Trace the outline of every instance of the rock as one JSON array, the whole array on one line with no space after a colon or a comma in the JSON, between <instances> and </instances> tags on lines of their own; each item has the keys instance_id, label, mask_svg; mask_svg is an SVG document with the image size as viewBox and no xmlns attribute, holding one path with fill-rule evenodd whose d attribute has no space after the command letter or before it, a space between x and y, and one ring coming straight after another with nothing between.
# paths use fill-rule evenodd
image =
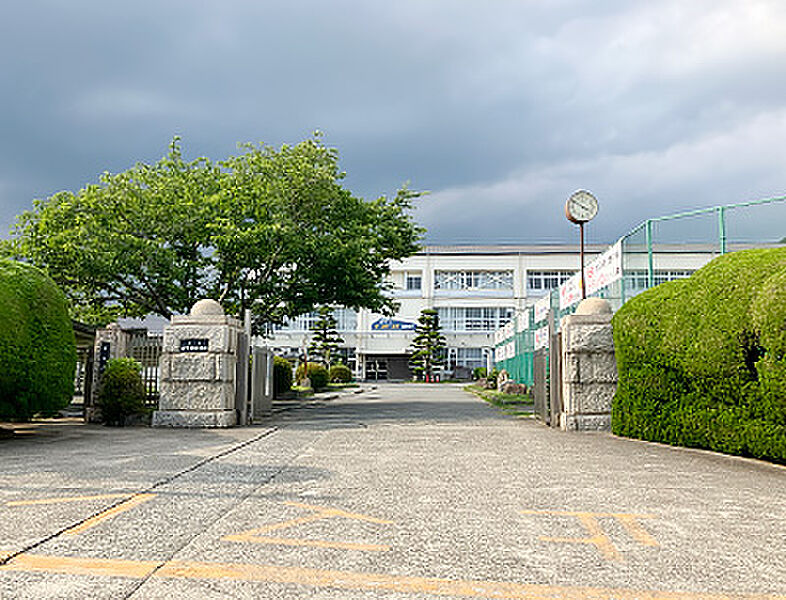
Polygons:
<instances>
[{"instance_id":1,"label":"rock","mask_svg":"<svg viewBox=\"0 0 786 600\"><path fill-rule=\"evenodd\" d=\"M511 380L509 380L502 383L499 390L503 393L517 395L526 395L528 390L526 385L518 383Z\"/></svg>"}]
</instances>

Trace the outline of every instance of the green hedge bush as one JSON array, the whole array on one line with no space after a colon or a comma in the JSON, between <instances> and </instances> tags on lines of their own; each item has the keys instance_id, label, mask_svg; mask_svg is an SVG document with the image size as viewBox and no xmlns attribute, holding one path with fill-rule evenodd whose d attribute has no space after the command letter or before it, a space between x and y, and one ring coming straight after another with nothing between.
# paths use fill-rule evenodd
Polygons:
<instances>
[{"instance_id":1,"label":"green hedge bush","mask_svg":"<svg viewBox=\"0 0 786 600\"><path fill-rule=\"evenodd\" d=\"M101 411L101 418L105 424L113 426L125 426L128 417L135 415L145 412L145 391L141 373L142 366L139 362L131 358L117 358L108 361L101 378L97 398L97 404Z\"/></svg>"},{"instance_id":2,"label":"green hedge bush","mask_svg":"<svg viewBox=\"0 0 786 600\"><path fill-rule=\"evenodd\" d=\"M291 363L282 357L274 356L273 376L274 378L274 396L277 398L291 390L293 380L292 367Z\"/></svg>"},{"instance_id":3,"label":"green hedge bush","mask_svg":"<svg viewBox=\"0 0 786 600\"><path fill-rule=\"evenodd\" d=\"M342 383L349 383L352 379L352 373L349 367L343 364L337 364L330 367L329 374L329 378L331 382Z\"/></svg>"},{"instance_id":4,"label":"green hedge bush","mask_svg":"<svg viewBox=\"0 0 786 600\"><path fill-rule=\"evenodd\" d=\"M0 419L15 420L28 420L35 415L50 416L69 404L72 398L76 359L75 339L65 296L43 272L29 265L0 258Z\"/></svg>"},{"instance_id":5,"label":"green hedge bush","mask_svg":"<svg viewBox=\"0 0 786 600\"><path fill-rule=\"evenodd\" d=\"M308 377L311 383L311 387L315 390L323 389L327 386L329 379L329 372L322 364L309 362L308 365ZM296 373L296 380L299 382L304 379L304 365L302 364L298 366Z\"/></svg>"},{"instance_id":6,"label":"green hedge bush","mask_svg":"<svg viewBox=\"0 0 786 600\"><path fill-rule=\"evenodd\" d=\"M617 312L613 320L615 347L620 380L613 404L612 427L615 434L678 445L703 448L786 463L786 248L735 252L719 257L687 279L662 284L632 299Z\"/></svg>"}]
</instances>

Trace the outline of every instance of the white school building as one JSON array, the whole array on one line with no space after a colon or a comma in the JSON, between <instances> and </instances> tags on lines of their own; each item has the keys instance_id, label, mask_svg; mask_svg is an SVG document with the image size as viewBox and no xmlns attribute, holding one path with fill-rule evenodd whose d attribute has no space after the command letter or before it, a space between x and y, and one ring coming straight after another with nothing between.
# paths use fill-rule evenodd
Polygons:
<instances>
[{"instance_id":1,"label":"white school building","mask_svg":"<svg viewBox=\"0 0 786 600\"><path fill-rule=\"evenodd\" d=\"M393 296L400 306L395 317L386 318L366 310L356 311L340 308L335 311L339 332L344 340L343 358L359 379L382 380L404 380L412 377L408 363L414 327L422 309L433 308L438 311L442 331L447 340L448 352L447 372L465 376L473 368L486 366L494 345L493 333L508 322L517 311L522 311L544 295L564 282L580 268L578 245L446 245L427 246L413 256L392 265L390 278L394 287ZM654 273L656 283L687 276L716 256L718 250L708 246L677 244L655 246ZM267 341L277 354L294 358L301 356L310 339L310 329L316 319L316 314L303 315L275 330L273 339ZM625 288L631 296L647 287L648 270L644 269L625 270ZM607 249L607 245L588 245L586 249L585 265Z\"/></svg>"}]
</instances>

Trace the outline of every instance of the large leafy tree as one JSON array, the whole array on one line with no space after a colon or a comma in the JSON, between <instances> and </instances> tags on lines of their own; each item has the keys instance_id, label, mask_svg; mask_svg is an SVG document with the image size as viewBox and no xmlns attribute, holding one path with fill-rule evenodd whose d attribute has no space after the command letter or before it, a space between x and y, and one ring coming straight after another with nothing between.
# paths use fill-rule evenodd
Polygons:
<instances>
[{"instance_id":1,"label":"large leafy tree","mask_svg":"<svg viewBox=\"0 0 786 600\"><path fill-rule=\"evenodd\" d=\"M446 342L445 338L441 333L438 315L436 309L423 309L418 319L415 336L412 343L412 354L410 358L410 365L417 376L426 381L433 381L435 370L445 364Z\"/></svg>"},{"instance_id":2,"label":"large leafy tree","mask_svg":"<svg viewBox=\"0 0 786 600\"><path fill-rule=\"evenodd\" d=\"M184 161L178 139L173 140L169 153L154 165L139 164L120 174L103 174L99 183L75 192L62 192L39 202L19 217L10 241L4 243L3 252L42 267L66 292L76 317L94 323L104 322L119 314L137 316L153 312L166 317L185 312L202 297L217 298L231 314L250 307L256 328L310 311L318 304L336 304L390 313L394 307L383 282L390 263L416 252L422 231L411 218L412 200L419 195L404 187L392 198L360 199L344 187L336 150L325 146L318 135L292 146L245 145L241 154L215 164L206 158Z\"/></svg>"},{"instance_id":3,"label":"large leafy tree","mask_svg":"<svg viewBox=\"0 0 786 600\"><path fill-rule=\"evenodd\" d=\"M317 310L318 318L314 323L312 330L312 338L308 349L309 357L317 360L322 363L329 369L332 361L332 357L335 356L344 340L337 331L337 322L330 307L322 306Z\"/></svg>"}]
</instances>

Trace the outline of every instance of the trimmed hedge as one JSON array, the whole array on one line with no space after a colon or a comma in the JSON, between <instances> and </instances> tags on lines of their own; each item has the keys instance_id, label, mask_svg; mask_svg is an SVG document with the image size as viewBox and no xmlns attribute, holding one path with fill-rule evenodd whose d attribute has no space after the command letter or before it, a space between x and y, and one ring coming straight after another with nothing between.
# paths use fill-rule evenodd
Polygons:
<instances>
[{"instance_id":1,"label":"trimmed hedge","mask_svg":"<svg viewBox=\"0 0 786 600\"><path fill-rule=\"evenodd\" d=\"M331 382L342 383L349 383L352 379L352 373L349 367L343 364L337 364L330 367L329 373L329 377Z\"/></svg>"},{"instance_id":2,"label":"trimmed hedge","mask_svg":"<svg viewBox=\"0 0 786 600\"><path fill-rule=\"evenodd\" d=\"M719 257L687 279L665 283L641 294L624 305L613 317L616 357L620 379L612 410L612 431L619 435L761 458L786 464L786 248L735 252Z\"/></svg>"},{"instance_id":3,"label":"trimmed hedge","mask_svg":"<svg viewBox=\"0 0 786 600\"><path fill-rule=\"evenodd\" d=\"M273 374L274 392L274 397L279 397L291 390L293 380L292 367L291 363L282 357L274 356Z\"/></svg>"},{"instance_id":4,"label":"trimmed hedge","mask_svg":"<svg viewBox=\"0 0 786 600\"><path fill-rule=\"evenodd\" d=\"M111 426L124 426L129 416L145 413L145 389L141 374L142 365L132 358L117 358L108 361L102 376L98 392L97 403L101 410L101 417L104 423Z\"/></svg>"},{"instance_id":5,"label":"trimmed hedge","mask_svg":"<svg viewBox=\"0 0 786 600\"><path fill-rule=\"evenodd\" d=\"M75 338L65 296L49 277L36 268L29 265L0 258L0 359L0 419L28 420L35 415L50 416L69 404L72 397L76 359Z\"/></svg>"},{"instance_id":6,"label":"trimmed hedge","mask_svg":"<svg viewBox=\"0 0 786 600\"><path fill-rule=\"evenodd\" d=\"M323 389L327 386L329 379L329 372L322 364L309 362L308 365L308 377L311 383L311 387L315 390ZM304 379L304 365L302 364L298 366L296 373L296 380L299 382Z\"/></svg>"}]
</instances>

